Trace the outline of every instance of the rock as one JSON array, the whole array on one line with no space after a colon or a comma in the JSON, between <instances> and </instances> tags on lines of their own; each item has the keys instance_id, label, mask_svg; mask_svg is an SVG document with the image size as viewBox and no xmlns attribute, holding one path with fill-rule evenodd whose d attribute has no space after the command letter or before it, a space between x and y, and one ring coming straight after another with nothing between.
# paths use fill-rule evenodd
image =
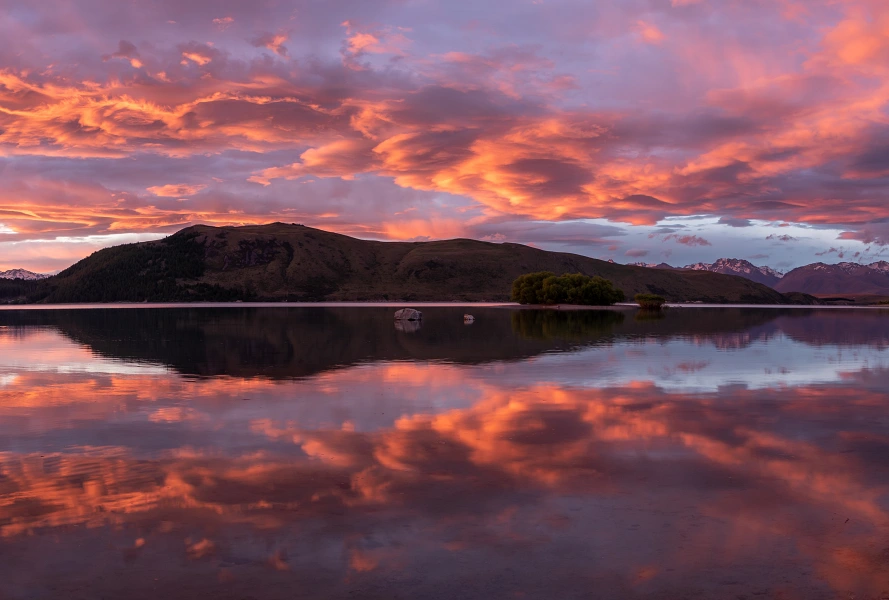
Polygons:
<instances>
[{"instance_id":1,"label":"rock","mask_svg":"<svg viewBox=\"0 0 889 600\"><path fill-rule=\"evenodd\" d=\"M468 314L464 314L464 324L469 324L473 323L475 319L473 315Z\"/></svg>"},{"instance_id":2,"label":"rock","mask_svg":"<svg viewBox=\"0 0 889 600\"><path fill-rule=\"evenodd\" d=\"M396 311L395 314L395 320L402 321L422 321L422 312L415 309L409 308L404 308Z\"/></svg>"}]
</instances>

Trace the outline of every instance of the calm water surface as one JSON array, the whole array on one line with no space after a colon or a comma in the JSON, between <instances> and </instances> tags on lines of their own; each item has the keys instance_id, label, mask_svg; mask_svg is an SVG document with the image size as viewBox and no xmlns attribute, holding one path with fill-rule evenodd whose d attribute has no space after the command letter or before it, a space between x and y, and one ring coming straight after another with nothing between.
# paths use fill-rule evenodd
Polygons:
<instances>
[{"instance_id":1,"label":"calm water surface","mask_svg":"<svg viewBox=\"0 0 889 600\"><path fill-rule=\"evenodd\" d=\"M395 328L391 308L225 308L0 311L0 598L255 598L350 598L889 599L889 312L852 310L670 309L663 318L607 311L556 312L473 307L476 323L463 325L463 308L426 308L423 326Z\"/></svg>"}]
</instances>

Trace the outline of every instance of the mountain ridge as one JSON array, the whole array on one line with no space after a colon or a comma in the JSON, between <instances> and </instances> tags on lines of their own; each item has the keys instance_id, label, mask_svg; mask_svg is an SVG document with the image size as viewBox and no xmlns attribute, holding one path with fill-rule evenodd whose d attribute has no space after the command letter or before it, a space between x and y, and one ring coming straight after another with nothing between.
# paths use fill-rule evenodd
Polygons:
<instances>
[{"instance_id":1,"label":"mountain ridge","mask_svg":"<svg viewBox=\"0 0 889 600\"><path fill-rule=\"evenodd\" d=\"M783 273L766 266L757 266L744 259L720 258L712 263L699 262L680 267L675 267L666 263L630 263L634 266L661 269L684 270L705 271L738 276L772 287L783 277Z\"/></svg>"},{"instance_id":2,"label":"mountain ridge","mask_svg":"<svg viewBox=\"0 0 889 600\"><path fill-rule=\"evenodd\" d=\"M783 292L794 290L809 294L840 294L857 295L864 294L889 295L889 264L885 260L872 263L864 264L845 262L830 264L819 262L799 267L788 272L774 288Z\"/></svg>"},{"instance_id":3,"label":"mountain ridge","mask_svg":"<svg viewBox=\"0 0 889 600\"><path fill-rule=\"evenodd\" d=\"M798 292L804 294L829 295L865 295L882 296L889 295L889 261L877 261L869 263L855 263L846 261L833 264L818 262L801 266L784 273L766 266L757 266L744 259L721 258L712 263L699 262L681 267L675 267L666 263L632 263L632 265L653 269L687 270L706 271L740 276L773 288L782 293Z\"/></svg>"},{"instance_id":4,"label":"mountain ridge","mask_svg":"<svg viewBox=\"0 0 889 600\"><path fill-rule=\"evenodd\" d=\"M736 275L773 287L783 276L783 274L769 267L757 266L744 259L735 259L721 258L713 263L697 263L684 267L685 269L700 270L705 270L719 273Z\"/></svg>"}]
</instances>

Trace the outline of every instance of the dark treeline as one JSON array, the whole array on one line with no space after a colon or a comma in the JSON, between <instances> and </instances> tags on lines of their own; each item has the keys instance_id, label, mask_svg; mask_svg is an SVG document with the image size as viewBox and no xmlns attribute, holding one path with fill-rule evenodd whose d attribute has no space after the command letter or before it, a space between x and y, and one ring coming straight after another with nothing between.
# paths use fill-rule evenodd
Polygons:
<instances>
[{"instance_id":1,"label":"dark treeline","mask_svg":"<svg viewBox=\"0 0 889 600\"><path fill-rule=\"evenodd\" d=\"M8 303L18 301L23 301L36 295L40 287L41 281L26 280L20 279L0 279L0 303Z\"/></svg>"},{"instance_id":2,"label":"dark treeline","mask_svg":"<svg viewBox=\"0 0 889 600\"><path fill-rule=\"evenodd\" d=\"M247 288L224 288L220 286L193 282L205 273L204 247L194 241L197 234L172 236L158 242L149 244L141 243L123 245L98 251L55 276L40 281L0 280L0 303L12 304L19 303L144 302L243 301L255 300L255 294ZM183 285L183 281L191 281L190 285Z\"/></svg>"}]
</instances>

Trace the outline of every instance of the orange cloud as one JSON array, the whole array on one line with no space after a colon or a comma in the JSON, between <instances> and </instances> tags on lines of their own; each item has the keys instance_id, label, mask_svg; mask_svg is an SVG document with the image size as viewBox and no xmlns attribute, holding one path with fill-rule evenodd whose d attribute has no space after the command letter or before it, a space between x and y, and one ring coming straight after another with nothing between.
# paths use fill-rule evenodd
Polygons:
<instances>
[{"instance_id":1,"label":"orange cloud","mask_svg":"<svg viewBox=\"0 0 889 600\"><path fill-rule=\"evenodd\" d=\"M359 26L351 21L344 21L342 25L348 33L345 45L346 54L357 56L365 53L376 54L389 54L404 55L406 46L411 42L401 31L385 28L369 29Z\"/></svg>"},{"instance_id":2,"label":"orange cloud","mask_svg":"<svg viewBox=\"0 0 889 600\"><path fill-rule=\"evenodd\" d=\"M166 197L181 197L194 195L206 188L206 185L199 184L195 185L183 184L167 184L162 186L154 186L147 188L149 192L157 196Z\"/></svg>"},{"instance_id":3,"label":"orange cloud","mask_svg":"<svg viewBox=\"0 0 889 600\"><path fill-rule=\"evenodd\" d=\"M212 60L212 57L204 55L198 52L183 52L182 55L185 59L189 60L202 66L209 64Z\"/></svg>"},{"instance_id":4,"label":"orange cloud","mask_svg":"<svg viewBox=\"0 0 889 600\"><path fill-rule=\"evenodd\" d=\"M637 32L646 43L655 44L661 43L666 37L656 25L641 20L636 23Z\"/></svg>"},{"instance_id":5,"label":"orange cloud","mask_svg":"<svg viewBox=\"0 0 889 600\"><path fill-rule=\"evenodd\" d=\"M883 11L873 15L859 12L850 16L839 23L825 35L825 45L828 51L843 63L860 67L870 67L885 72L889 63L889 15Z\"/></svg>"},{"instance_id":6,"label":"orange cloud","mask_svg":"<svg viewBox=\"0 0 889 600\"><path fill-rule=\"evenodd\" d=\"M272 51L281 56L288 56L288 51L284 44L289 38L289 34L285 33L265 33L253 39L251 43L256 47L264 47Z\"/></svg>"}]
</instances>

